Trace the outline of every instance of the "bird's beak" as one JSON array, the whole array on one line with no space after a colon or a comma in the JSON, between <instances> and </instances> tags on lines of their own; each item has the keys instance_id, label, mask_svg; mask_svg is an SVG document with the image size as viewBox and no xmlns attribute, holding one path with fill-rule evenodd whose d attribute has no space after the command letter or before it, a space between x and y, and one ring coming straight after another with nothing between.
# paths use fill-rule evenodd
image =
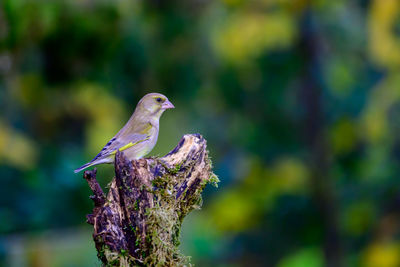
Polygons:
<instances>
[{"instance_id":1,"label":"bird's beak","mask_svg":"<svg viewBox=\"0 0 400 267\"><path fill-rule=\"evenodd\" d=\"M168 100L167 100L162 104L162 108L164 109L168 109L175 108L173 104Z\"/></svg>"}]
</instances>

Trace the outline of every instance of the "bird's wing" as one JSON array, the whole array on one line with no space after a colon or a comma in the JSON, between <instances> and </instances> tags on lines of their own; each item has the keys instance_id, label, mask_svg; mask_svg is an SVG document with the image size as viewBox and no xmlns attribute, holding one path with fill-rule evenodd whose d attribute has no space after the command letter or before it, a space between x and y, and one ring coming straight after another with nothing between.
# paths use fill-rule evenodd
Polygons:
<instances>
[{"instance_id":1,"label":"bird's wing","mask_svg":"<svg viewBox=\"0 0 400 267\"><path fill-rule=\"evenodd\" d=\"M122 142L118 137L113 137L103 148L99 153L91 162L92 162L100 158L108 157L108 156L116 154L117 150L122 151L127 149L133 146L149 139L150 138L148 135L144 134L133 134L126 136Z\"/></svg>"}]
</instances>

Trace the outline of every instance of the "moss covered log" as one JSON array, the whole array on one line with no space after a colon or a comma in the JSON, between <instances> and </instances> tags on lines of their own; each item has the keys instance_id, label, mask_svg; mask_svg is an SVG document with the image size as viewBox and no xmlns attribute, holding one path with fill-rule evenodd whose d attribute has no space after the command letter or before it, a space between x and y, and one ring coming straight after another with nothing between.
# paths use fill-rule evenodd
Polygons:
<instances>
[{"instance_id":1,"label":"moss covered log","mask_svg":"<svg viewBox=\"0 0 400 267\"><path fill-rule=\"evenodd\" d=\"M96 170L90 171L85 171L84 176L93 192L91 198L94 202L93 213L87 216L87 222L95 227L93 236L99 259L107 266L190 266L189 257L183 256L178 250L181 225L185 216L194 209L200 208L202 201L201 193L207 183L217 184L218 179L212 172L212 167L206 147L206 141L200 134L184 135L178 145L163 158L151 158L129 161L122 152L117 152L115 160L115 176L111 182L107 197L103 192L96 179Z\"/></svg>"}]
</instances>

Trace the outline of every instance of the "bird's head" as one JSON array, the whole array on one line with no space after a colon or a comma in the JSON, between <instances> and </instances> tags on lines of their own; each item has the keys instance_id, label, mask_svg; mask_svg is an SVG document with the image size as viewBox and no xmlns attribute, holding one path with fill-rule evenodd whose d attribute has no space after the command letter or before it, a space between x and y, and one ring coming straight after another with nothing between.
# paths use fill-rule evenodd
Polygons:
<instances>
[{"instance_id":1,"label":"bird's head","mask_svg":"<svg viewBox=\"0 0 400 267\"><path fill-rule=\"evenodd\" d=\"M174 105L169 101L167 97L161 94L157 93L151 93L146 95L139 101L138 106L141 109L155 115L157 114L161 115L166 109L169 109L174 108Z\"/></svg>"}]
</instances>

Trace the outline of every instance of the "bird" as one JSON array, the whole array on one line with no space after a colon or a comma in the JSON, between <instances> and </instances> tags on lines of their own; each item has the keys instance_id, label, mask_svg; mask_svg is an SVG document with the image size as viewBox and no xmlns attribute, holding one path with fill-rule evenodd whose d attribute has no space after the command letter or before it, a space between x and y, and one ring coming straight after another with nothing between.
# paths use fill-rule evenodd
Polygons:
<instances>
[{"instance_id":1,"label":"bird","mask_svg":"<svg viewBox=\"0 0 400 267\"><path fill-rule=\"evenodd\" d=\"M130 160L140 159L149 153L154 147L158 139L159 127L159 119L165 110L175 108L173 104L169 101L167 97L159 93L149 93L142 97L142 98L138 103L133 113L128 121L124 126L102 149L91 161L74 170L75 174L89 167L100 164L109 163L113 163L115 159L115 155L117 151L124 151L125 156Z\"/></svg>"}]
</instances>

